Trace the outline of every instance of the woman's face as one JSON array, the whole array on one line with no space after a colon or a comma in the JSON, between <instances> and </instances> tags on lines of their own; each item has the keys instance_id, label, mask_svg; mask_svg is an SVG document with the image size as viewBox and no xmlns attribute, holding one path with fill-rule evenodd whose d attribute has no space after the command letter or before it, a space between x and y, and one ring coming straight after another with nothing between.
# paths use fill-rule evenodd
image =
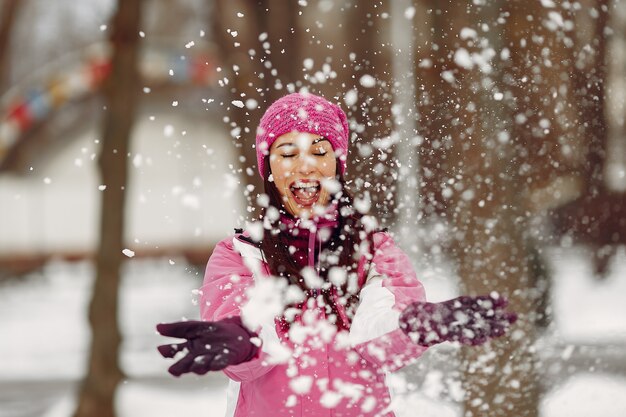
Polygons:
<instances>
[{"instance_id":1,"label":"woman's face","mask_svg":"<svg viewBox=\"0 0 626 417\"><path fill-rule=\"evenodd\" d=\"M330 193L321 180L330 179L335 179L337 166L334 151L329 141L321 136L309 133L303 133L294 131L283 135L277 138L270 147L269 156L270 166L273 180L282 198L285 207L294 217L311 218L314 213L314 206L322 208L330 202Z\"/></svg>"}]
</instances>

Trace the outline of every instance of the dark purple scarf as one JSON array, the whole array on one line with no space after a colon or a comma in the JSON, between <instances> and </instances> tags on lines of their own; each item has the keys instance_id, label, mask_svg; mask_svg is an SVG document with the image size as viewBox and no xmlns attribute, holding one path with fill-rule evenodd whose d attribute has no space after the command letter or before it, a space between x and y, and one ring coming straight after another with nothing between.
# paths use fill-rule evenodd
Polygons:
<instances>
[{"instance_id":1,"label":"dark purple scarf","mask_svg":"<svg viewBox=\"0 0 626 417\"><path fill-rule=\"evenodd\" d=\"M280 223L286 228L283 233L283 237L288 246L292 246L296 249L292 256L296 263L301 268L308 266L314 268L319 276L319 255L325 242L328 242L338 224L338 212L337 205L332 203L322 215L305 220L284 214L280 215Z\"/></svg>"}]
</instances>

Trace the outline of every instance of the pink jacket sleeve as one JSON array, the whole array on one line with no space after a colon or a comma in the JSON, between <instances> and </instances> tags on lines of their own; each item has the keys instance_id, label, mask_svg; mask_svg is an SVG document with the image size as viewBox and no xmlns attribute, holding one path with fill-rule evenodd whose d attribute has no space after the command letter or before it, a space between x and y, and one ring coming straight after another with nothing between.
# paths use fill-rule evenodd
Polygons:
<instances>
[{"instance_id":1,"label":"pink jacket sleeve","mask_svg":"<svg viewBox=\"0 0 626 417\"><path fill-rule=\"evenodd\" d=\"M426 299L424 289L417 277L408 256L396 246L391 236L385 232L374 233L374 245L375 249L372 268L360 293L360 303L355 314L350 332L354 347L361 356L386 371L394 371L412 362L420 356L427 348L414 344L399 327L398 321L400 313L411 302Z\"/></svg>"},{"instance_id":2,"label":"pink jacket sleeve","mask_svg":"<svg viewBox=\"0 0 626 417\"><path fill-rule=\"evenodd\" d=\"M245 303L246 299L245 290L253 285L253 277L251 271L244 265L241 255L233 248L232 238L228 238L217 244L207 264L203 282L200 292L200 309L201 319L207 321L214 321L241 314L240 309ZM228 367L223 371L227 376L236 381L252 380L261 376L271 370L272 366L265 363L267 354L260 349L257 357L247 362L237 365Z\"/></svg>"}]
</instances>

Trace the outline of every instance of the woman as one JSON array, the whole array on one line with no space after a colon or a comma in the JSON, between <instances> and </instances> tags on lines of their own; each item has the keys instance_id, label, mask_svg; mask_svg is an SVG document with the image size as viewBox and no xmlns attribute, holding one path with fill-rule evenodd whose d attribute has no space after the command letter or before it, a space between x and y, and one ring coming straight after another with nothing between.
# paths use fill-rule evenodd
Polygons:
<instances>
[{"instance_id":1,"label":"woman","mask_svg":"<svg viewBox=\"0 0 626 417\"><path fill-rule=\"evenodd\" d=\"M295 93L279 99L266 110L257 131L256 144L259 172L264 179L265 193L262 233L239 233L218 243L208 263L200 298L201 320L157 325L160 334L187 339L183 343L159 346L159 350L166 358L185 351L185 356L169 368L173 375L221 370L231 379L228 403L228 416L393 416L385 375L411 363L433 344L451 340L474 345L503 334L516 317L504 310L506 299L497 296L463 297L440 303L429 303L408 258L395 244L389 233L377 230L373 218L355 210L344 181L349 141L349 131L345 113L339 107L316 95ZM270 321L258 319L264 313L254 300L265 283L284 284L275 287L281 301L277 316Z\"/></svg>"}]
</instances>

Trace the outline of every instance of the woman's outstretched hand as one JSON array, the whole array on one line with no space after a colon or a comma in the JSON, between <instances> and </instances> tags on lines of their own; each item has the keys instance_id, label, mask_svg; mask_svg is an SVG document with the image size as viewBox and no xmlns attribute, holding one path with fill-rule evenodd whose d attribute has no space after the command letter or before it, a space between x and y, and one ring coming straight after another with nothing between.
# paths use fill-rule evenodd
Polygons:
<instances>
[{"instance_id":1,"label":"woman's outstretched hand","mask_svg":"<svg viewBox=\"0 0 626 417\"><path fill-rule=\"evenodd\" d=\"M186 339L184 342L162 345L157 348L164 358L172 358L179 352L186 352L185 356L171 366L168 370L172 375L177 376L191 372L202 375L210 371L215 371L223 369L230 365L235 365L248 361L256 356L258 347L250 340L258 336L243 326L240 317L230 317L216 322L196 321L185 321L170 323L161 323L156 326L158 332L164 336Z\"/></svg>"},{"instance_id":2,"label":"woman's outstretched hand","mask_svg":"<svg viewBox=\"0 0 626 417\"><path fill-rule=\"evenodd\" d=\"M409 304L401 314L399 320L401 329L417 344L423 346L430 346L447 341L454 341L469 345L479 345L492 338L502 336L506 331L517 319L517 314L504 310L508 303L506 298L494 293L493 295L476 297L464 296L438 303L416 302Z\"/></svg>"}]
</instances>

